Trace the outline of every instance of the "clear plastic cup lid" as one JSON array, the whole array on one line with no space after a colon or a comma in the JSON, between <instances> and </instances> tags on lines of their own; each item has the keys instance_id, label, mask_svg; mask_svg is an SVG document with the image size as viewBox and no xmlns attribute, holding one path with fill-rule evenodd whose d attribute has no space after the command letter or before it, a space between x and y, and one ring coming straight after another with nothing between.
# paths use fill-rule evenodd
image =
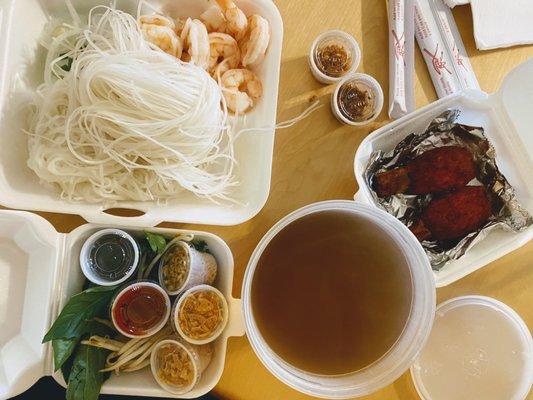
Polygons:
<instances>
[{"instance_id":1,"label":"clear plastic cup lid","mask_svg":"<svg viewBox=\"0 0 533 400\"><path fill-rule=\"evenodd\" d=\"M417 392L423 400L471 400L475 399L492 400L522 400L526 398L531 388L533 372L533 343L531 335L523 320L509 307L495 299L479 296L468 296L451 299L437 306L433 328L428 341L415 363L411 368L411 373Z\"/></svg>"}]
</instances>

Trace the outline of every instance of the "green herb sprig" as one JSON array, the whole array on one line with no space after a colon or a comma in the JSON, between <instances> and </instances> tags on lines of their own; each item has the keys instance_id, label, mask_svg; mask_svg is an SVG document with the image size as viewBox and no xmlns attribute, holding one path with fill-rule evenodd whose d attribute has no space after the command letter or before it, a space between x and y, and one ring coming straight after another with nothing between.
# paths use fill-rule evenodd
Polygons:
<instances>
[{"instance_id":1,"label":"green herb sprig","mask_svg":"<svg viewBox=\"0 0 533 400\"><path fill-rule=\"evenodd\" d=\"M56 371L60 369L67 384L66 400L98 400L101 387L107 376L99 371L105 367L106 358L109 352L106 350L80 344L80 341L93 335L99 335L104 336L113 334L109 327L99 322L98 318L106 317L110 303L118 288L114 287L92 287L72 297L68 302L52 326L43 339L43 343L52 342L54 357L54 370Z\"/></svg>"}]
</instances>

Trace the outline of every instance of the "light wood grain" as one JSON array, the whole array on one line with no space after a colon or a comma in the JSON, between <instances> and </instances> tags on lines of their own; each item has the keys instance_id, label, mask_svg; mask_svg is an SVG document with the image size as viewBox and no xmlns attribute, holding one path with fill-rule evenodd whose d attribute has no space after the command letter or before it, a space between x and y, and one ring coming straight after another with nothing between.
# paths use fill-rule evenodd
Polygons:
<instances>
[{"instance_id":1,"label":"light wood grain","mask_svg":"<svg viewBox=\"0 0 533 400\"><path fill-rule=\"evenodd\" d=\"M371 132L388 122L385 110L375 123L363 128L346 127L337 122L326 106L292 128L277 132L270 198L264 209L252 220L236 227L221 227L163 224L167 226L207 230L221 236L230 246L236 261L235 268L234 295L240 297L240 290L247 261L259 240L274 223L289 212L313 202L330 199L352 199L357 189L353 173L353 158L358 145ZM373 75L387 92L388 85L387 24L385 2L380 0L276 0L284 21L285 33L282 62L278 121L294 116L306 106L286 110L281 107L285 102L304 93L323 87L313 79L308 67L306 58L309 47L315 37L324 30L334 28L342 29L354 35L360 43L363 57L359 71ZM522 316L531 329L533 325L533 243L526 246L438 292L438 302L458 295L479 294L495 297L508 304ZM224 375L214 392L224 399L239 400L293 400L310 398L283 385L264 368L253 352L247 338L230 339ZM533 47L523 47L479 53L475 48L472 31L470 7L459 7L454 13L469 55L482 89L488 92L497 90L505 75L513 68L533 55ZM409 400L418 398L408 374L404 375L393 384L364 399L371 400ZM418 108L437 99L425 65L417 48L416 61L416 103ZM41 213L61 231L69 231L85 222L80 217Z\"/></svg>"}]
</instances>

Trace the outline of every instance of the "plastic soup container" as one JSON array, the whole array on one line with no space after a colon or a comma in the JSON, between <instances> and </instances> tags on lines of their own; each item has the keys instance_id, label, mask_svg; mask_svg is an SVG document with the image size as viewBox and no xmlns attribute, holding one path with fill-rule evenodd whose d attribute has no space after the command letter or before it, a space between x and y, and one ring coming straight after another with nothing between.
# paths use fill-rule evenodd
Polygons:
<instances>
[{"instance_id":1,"label":"plastic soup container","mask_svg":"<svg viewBox=\"0 0 533 400\"><path fill-rule=\"evenodd\" d=\"M172 313L172 321L175 329L183 339L192 344L199 345L210 343L217 339L225 329L228 319L228 307L227 302L223 294L217 289L208 285L200 285L189 289L180 297L176 300ZM190 314L200 314L206 319L216 317L214 326L206 332L197 332L196 329L188 324L190 316ZM207 302L209 309L206 309ZM195 308L199 305L199 309Z\"/></svg>"},{"instance_id":2,"label":"plastic soup container","mask_svg":"<svg viewBox=\"0 0 533 400\"><path fill-rule=\"evenodd\" d=\"M469 399L498 400L523 400L527 398L531 388L533 372L533 340L527 326L517 313L508 306L495 299L482 296L465 296L448 300L437 307L435 321L431 334L425 347L411 369L411 375L420 398L424 400L456 400Z\"/></svg>"},{"instance_id":3,"label":"plastic soup container","mask_svg":"<svg viewBox=\"0 0 533 400\"><path fill-rule=\"evenodd\" d=\"M191 245L183 241L178 241L169 247L162 256L159 263L158 274L159 282L169 295L177 295L190 288L202 284L212 284L215 280L217 273L217 263L214 257L208 253L198 251Z\"/></svg>"},{"instance_id":4,"label":"plastic soup container","mask_svg":"<svg viewBox=\"0 0 533 400\"><path fill-rule=\"evenodd\" d=\"M287 385L308 395L325 398L345 399L367 395L390 384L409 368L423 347L429 335L434 317L436 295L434 282L429 262L423 249L414 236L403 224L389 214L374 207L350 201L326 201L304 207L290 214L281 220L265 235L256 248L248 264L245 274L242 293L245 321L247 334L253 349L261 361L270 372ZM387 352L379 359L366 367L355 372L342 375L320 375L306 372L293 366L280 357L271 349L258 328L252 307L252 282L257 265L268 244L289 224L313 213L336 210L351 213L377 226L403 253L411 278L412 291L411 308L401 335Z\"/></svg>"},{"instance_id":5,"label":"plastic soup container","mask_svg":"<svg viewBox=\"0 0 533 400\"><path fill-rule=\"evenodd\" d=\"M160 386L167 391L174 394L184 394L192 390L200 380L202 374L209 364L212 357L212 349L209 345L197 346L182 342L177 340L168 339L159 342L152 351L151 355L150 364L152 373L155 379ZM180 367L186 369L185 373L181 376L177 376L170 371L176 366L171 363L175 360L179 361ZM179 375L185 371L178 371Z\"/></svg>"},{"instance_id":6,"label":"plastic soup container","mask_svg":"<svg viewBox=\"0 0 533 400\"><path fill-rule=\"evenodd\" d=\"M319 82L326 84L331 84L339 81L348 74L355 72L359 65L361 58L361 52L357 41L350 35L345 32L338 30L331 30L323 33L316 38L311 47L309 55L309 63L312 74Z\"/></svg>"}]
</instances>

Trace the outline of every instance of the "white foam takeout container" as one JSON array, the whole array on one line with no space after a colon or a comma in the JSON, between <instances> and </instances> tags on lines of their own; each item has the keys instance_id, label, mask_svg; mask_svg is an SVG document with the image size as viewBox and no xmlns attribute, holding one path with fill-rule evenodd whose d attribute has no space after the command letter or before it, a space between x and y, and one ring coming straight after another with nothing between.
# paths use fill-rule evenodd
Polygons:
<instances>
[{"instance_id":1,"label":"white foam takeout container","mask_svg":"<svg viewBox=\"0 0 533 400\"><path fill-rule=\"evenodd\" d=\"M65 386L62 375L53 373L53 360L51 343L41 344L44 335L71 296L81 291L85 279L79 264L79 252L84 241L97 230L105 226L90 224L82 225L68 234L58 233L50 223L40 216L28 212L0 210L0 327L0 400L7 399L25 391L43 376L52 375L56 381ZM223 240L211 233L160 228L149 231L170 235L181 233L193 233L195 237L205 241L218 262L218 274L214 284L224 295L228 302L229 316L226 328L213 344L214 352L213 359L203 374L199 383L192 391L183 395L175 395L165 391L156 382L149 368L117 376L113 375L104 383L101 393L110 394L178 398L195 398L208 392L217 384L223 372L228 337L245 335L241 300L231 297L234 263L231 251ZM142 233L143 228L125 228Z\"/></svg>"},{"instance_id":2,"label":"white foam takeout container","mask_svg":"<svg viewBox=\"0 0 533 400\"><path fill-rule=\"evenodd\" d=\"M485 134L495 148L497 165L514 189L518 202L533 215L533 133L533 114L530 109L533 102L533 58L519 66L509 73L497 93L487 94L478 90L470 90L451 95L407 115L373 132L362 142L355 156L354 167L359 190L355 196L357 200L377 205L372 198L370 190L363 177L371 153L377 150L390 151L411 132L422 133L433 119L447 109L458 109L462 112L457 122L468 125L484 127ZM434 273L437 287L445 286L465 276L524 245L533 238L533 226L519 233L508 232L501 229L492 230L486 237L472 248L462 257L447 264L439 271Z\"/></svg>"},{"instance_id":3,"label":"white foam takeout container","mask_svg":"<svg viewBox=\"0 0 533 400\"><path fill-rule=\"evenodd\" d=\"M0 0L0 204L10 208L76 214L93 223L112 223L131 226L154 226L164 221L224 225L234 225L247 221L257 214L265 204L269 194L272 162L283 30L283 23L278 10L271 0L234 0L247 15L260 14L269 21L271 28L271 41L265 58L261 65L254 69L263 82L263 97L253 110L247 114L243 127L272 127L270 131L252 132L241 136L235 145L235 157L238 162L237 173L240 184L231 195L239 202L235 204L225 202L217 204L189 193L180 193L166 204L157 204L153 202L117 202L113 204L93 204L81 202L72 203L60 198L60 192L40 184L37 175L27 167L27 138L21 130L26 118L19 106L27 100L24 90L36 88L42 81L45 53L37 41L48 18L61 18L70 20L63 0ZM198 17L211 3L207 0L148 0L157 8L167 7L170 15ZM109 0L71 0L80 15L86 15L92 7L101 4L109 5ZM145 214L135 217L121 217L103 213L108 208L122 208L138 210ZM116 0L117 7L135 15L138 0Z\"/></svg>"}]
</instances>

